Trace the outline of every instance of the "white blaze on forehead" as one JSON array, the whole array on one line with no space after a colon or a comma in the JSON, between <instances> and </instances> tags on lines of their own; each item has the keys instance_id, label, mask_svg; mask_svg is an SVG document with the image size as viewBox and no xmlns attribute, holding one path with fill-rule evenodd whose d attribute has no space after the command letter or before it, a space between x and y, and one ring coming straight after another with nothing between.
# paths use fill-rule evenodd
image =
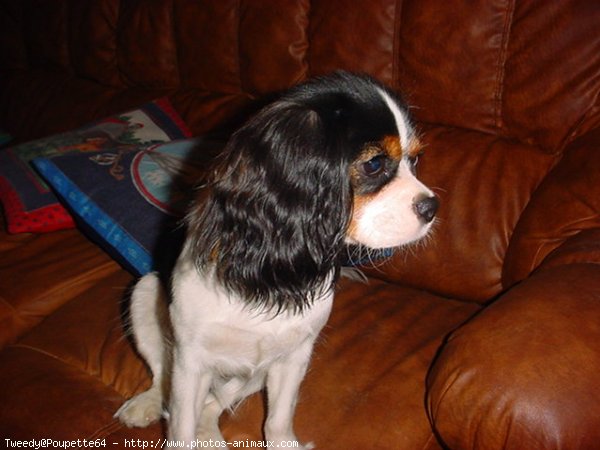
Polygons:
<instances>
[{"instance_id":1,"label":"white blaze on forehead","mask_svg":"<svg viewBox=\"0 0 600 450\"><path fill-rule=\"evenodd\" d=\"M404 113L400 108L393 98L391 98L389 94L380 88L376 88L394 116L400 139L400 142L403 149L407 149L409 145L409 141L411 136L411 129L407 119Z\"/></svg>"}]
</instances>

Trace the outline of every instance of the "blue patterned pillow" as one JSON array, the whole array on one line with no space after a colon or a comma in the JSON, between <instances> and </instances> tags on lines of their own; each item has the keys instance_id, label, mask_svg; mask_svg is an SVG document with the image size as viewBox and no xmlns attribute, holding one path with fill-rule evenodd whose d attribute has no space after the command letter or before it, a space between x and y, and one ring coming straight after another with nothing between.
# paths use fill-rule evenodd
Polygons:
<instances>
[{"instance_id":1,"label":"blue patterned pillow","mask_svg":"<svg viewBox=\"0 0 600 450\"><path fill-rule=\"evenodd\" d=\"M202 145L201 139L189 139L155 146L141 150L118 149L82 154L70 154L49 158L38 158L32 162L71 212L80 226L110 254L136 275L141 275L156 269L157 252L161 250L162 239L176 239L178 224L191 198L193 184L204 169L216 144Z\"/></svg>"},{"instance_id":2,"label":"blue patterned pillow","mask_svg":"<svg viewBox=\"0 0 600 450\"><path fill-rule=\"evenodd\" d=\"M138 109L100 120L78 129L0 150L0 200L3 205L7 221L7 228L10 233L33 232L39 233L74 227L72 218L59 202L55 195L29 165L34 158L41 157L48 158L69 153L85 153L114 148L133 149L190 137L190 132L167 98L162 98L144 105Z\"/></svg>"}]
</instances>

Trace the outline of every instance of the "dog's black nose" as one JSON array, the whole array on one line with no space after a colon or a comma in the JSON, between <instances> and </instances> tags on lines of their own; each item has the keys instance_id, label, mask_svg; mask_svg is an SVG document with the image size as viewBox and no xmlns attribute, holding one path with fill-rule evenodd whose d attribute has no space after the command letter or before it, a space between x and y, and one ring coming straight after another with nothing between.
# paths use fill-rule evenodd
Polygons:
<instances>
[{"instance_id":1,"label":"dog's black nose","mask_svg":"<svg viewBox=\"0 0 600 450\"><path fill-rule=\"evenodd\" d=\"M423 219L427 223L432 221L439 207L439 202L436 196L431 197L426 197L415 201L414 206L415 211L419 217Z\"/></svg>"}]
</instances>

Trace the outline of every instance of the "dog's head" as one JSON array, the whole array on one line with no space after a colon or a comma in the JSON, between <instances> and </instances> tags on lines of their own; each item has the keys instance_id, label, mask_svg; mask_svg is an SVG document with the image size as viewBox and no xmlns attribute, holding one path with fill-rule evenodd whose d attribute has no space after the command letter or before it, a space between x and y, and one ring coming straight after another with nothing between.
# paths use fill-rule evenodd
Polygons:
<instances>
[{"instance_id":1,"label":"dog's head","mask_svg":"<svg viewBox=\"0 0 600 450\"><path fill-rule=\"evenodd\" d=\"M201 271L212 267L223 286L253 303L284 309L300 309L333 283L339 271L340 254L349 243L378 249L401 246L423 237L431 227L438 205L435 195L415 177L415 168L421 148L402 104L394 94L370 78L346 73L338 73L297 86L260 111L232 136L209 181L188 216L189 236L193 257Z\"/></svg>"}]
</instances>

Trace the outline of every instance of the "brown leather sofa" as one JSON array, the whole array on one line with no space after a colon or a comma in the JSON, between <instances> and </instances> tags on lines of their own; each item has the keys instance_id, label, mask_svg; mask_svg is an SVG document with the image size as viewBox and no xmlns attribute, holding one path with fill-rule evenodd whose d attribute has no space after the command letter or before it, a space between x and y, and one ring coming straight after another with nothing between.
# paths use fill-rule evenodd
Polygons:
<instances>
[{"instance_id":1,"label":"brown leather sofa","mask_svg":"<svg viewBox=\"0 0 600 450\"><path fill-rule=\"evenodd\" d=\"M323 332L301 392L296 417L296 433L321 449L500 449L599 449L600 439L600 3L589 0L526 1L340 0L146 0L1 0L0 5L0 125L20 142L69 129L167 95L196 135L225 129L258 99L310 77L341 69L367 72L401 91L410 104L427 149L418 173L441 197L440 219L432 238L367 271L369 284L342 279L330 320ZM39 235L13 235L0 231L0 447L9 448L20 439L91 440L112 449L159 444L164 436L164 423L144 429L126 429L111 416L125 399L148 386L149 375L124 334L120 316L121 300L133 277L76 229ZM227 440L260 440L264 405L258 394L220 421Z\"/></svg>"}]
</instances>

